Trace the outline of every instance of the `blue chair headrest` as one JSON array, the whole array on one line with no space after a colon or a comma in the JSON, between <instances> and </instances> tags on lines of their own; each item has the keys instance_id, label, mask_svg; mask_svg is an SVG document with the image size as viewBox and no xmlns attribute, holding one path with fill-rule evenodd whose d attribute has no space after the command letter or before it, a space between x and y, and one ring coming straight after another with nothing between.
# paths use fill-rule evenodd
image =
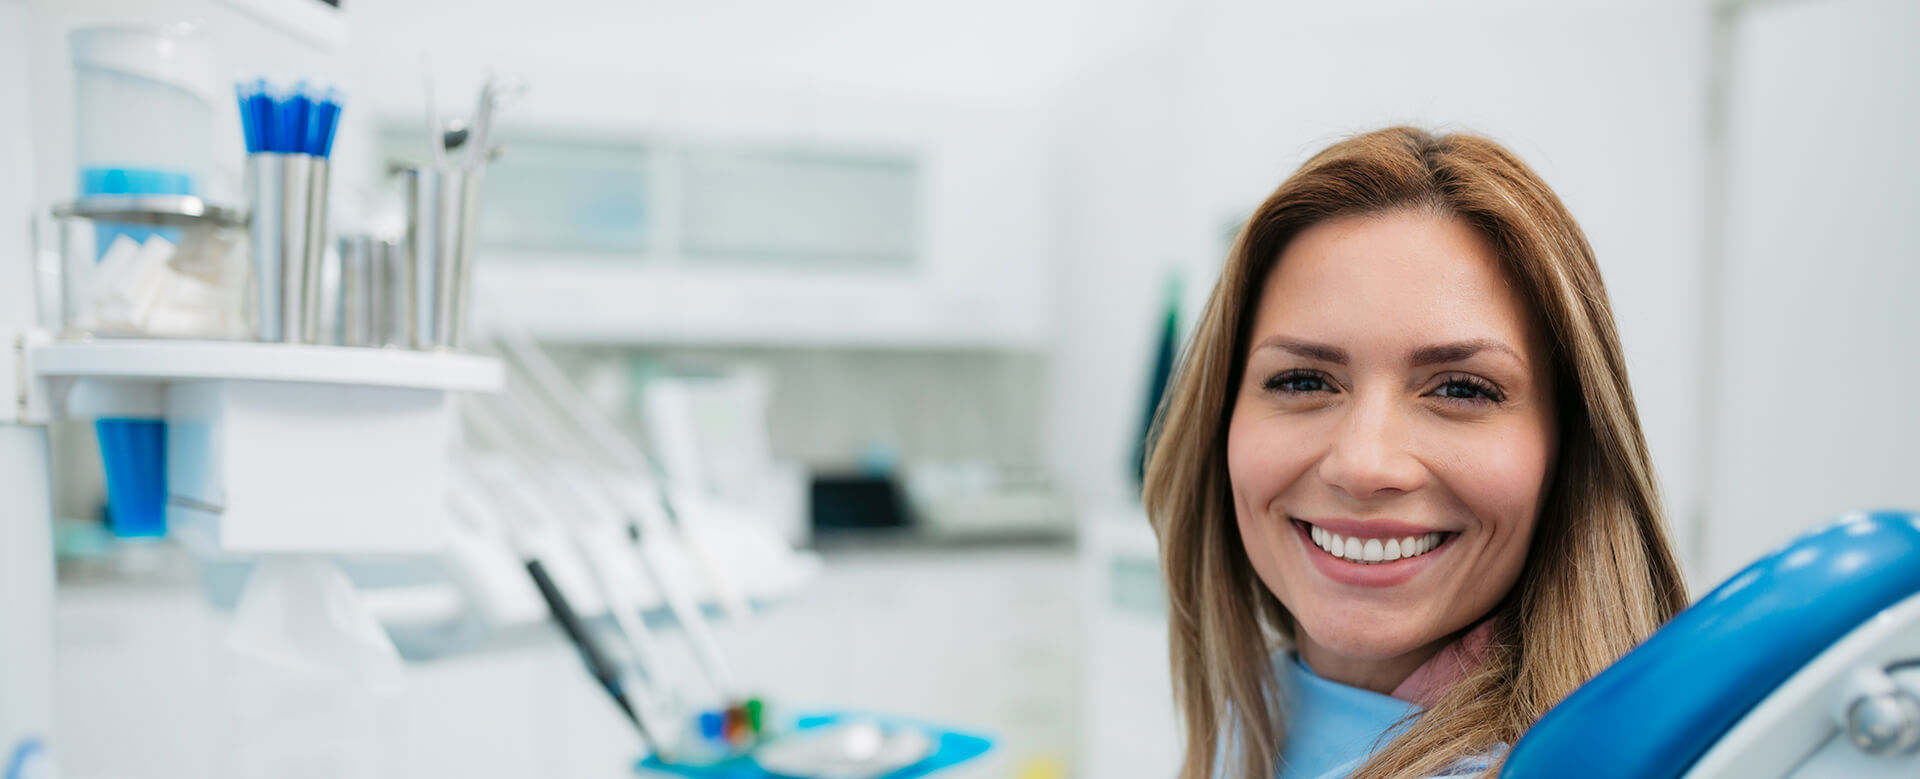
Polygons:
<instances>
[{"instance_id":1,"label":"blue chair headrest","mask_svg":"<svg viewBox=\"0 0 1920 779\"><path fill-rule=\"evenodd\" d=\"M1795 672L1875 614L1920 592L1920 514L1880 512L1844 517L1797 539L1741 571L1546 714L1512 749L1501 775L1509 778L1602 776L1652 778L1681 776L1737 721Z\"/></svg>"}]
</instances>

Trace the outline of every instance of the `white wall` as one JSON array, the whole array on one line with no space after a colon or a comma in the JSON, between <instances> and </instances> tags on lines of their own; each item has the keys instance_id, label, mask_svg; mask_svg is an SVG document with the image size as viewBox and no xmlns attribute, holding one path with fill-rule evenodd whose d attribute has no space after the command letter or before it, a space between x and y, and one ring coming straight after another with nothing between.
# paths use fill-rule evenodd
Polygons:
<instances>
[{"instance_id":1,"label":"white wall","mask_svg":"<svg viewBox=\"0 0 1920 779\"><path fill-rule=\"evenodd\" d=\"M1049 465L1084 507L1092 508L1130 500L1134 450L1140 434L1153 353L1157 343L1165 278L1184 265L1181 250L1182 233L1169 219L1179 204L1174 175L1179 168L1177 125L1172 109L1180 95L1179 50L1170 42L1113 62L1065 96L1059 162L1058 250L1054 290L1054 343L1050 353L1047 412Z\"/></svg>"},{"instance_id":2,"label":"white wall","mask_svg":"<svg viewBox=\"0 0 1920 779\"><path fill-rule=\"evenodd\" d=\"M1081 86L1099 102L1073 113L1065 134L1064 230L1056 375L1055 461L1081 494L1100 502L1128 497L1125 465L1137 434L1163 269L1174 265L1189 270L1190 318L1215 278L1225 245L1223 226L1247 213L1308 155L1349 133L1402 122L1485 133L1511 146L1553 186L1585 228L1603 267L1672 521L1680 527L1698 510L1696 385L1701 377L1703 321L1694 302L1702 292L1708 12L1702 2L1527 5L1501 2L1368 2L1326 6L1216 0L1165 27L1173 41L1153 61L1107 71Z\"/></svg>"},{"instance_id":3,"label":"white wall","mask_svg":"<svg viewBox=\"0 0 1920 779\"><path fill-rule=\"evenodd\" d=\"M0 188L0 326L10 327L31 324L35 320L34 279L30 262L32 246L29 230L31 223L26 217L33 205L32 177L33 147L31 128L23 121L0 121ZM0 62L0 115L17 116L26 114L30 106L30 78L26 67L28 8L21 0L0 1L0 52L6 52Z\"/></svg>"},{"instance_id":4,"label":"white wall","mask_svg":"<svg viewBox=\"0 0 1920 779\"><path fill-rule=\"evenodd\" d=\"M1905 0L1827 0L1816 2L1754 4L1732 24L1721 272L1709 496L1703 571L1712 582L1724 578L1796 532L1845 511L1889 507L1920 508L1920 229L1920 148L1920 4Z\"/></svg>"}]
</instances>

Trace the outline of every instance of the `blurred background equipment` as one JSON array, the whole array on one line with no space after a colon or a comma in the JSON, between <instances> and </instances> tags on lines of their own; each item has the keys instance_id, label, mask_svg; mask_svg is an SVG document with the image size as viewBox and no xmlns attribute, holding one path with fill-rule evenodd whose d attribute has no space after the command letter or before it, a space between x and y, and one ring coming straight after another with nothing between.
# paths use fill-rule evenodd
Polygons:
<instances>
[{"instance_id":1,"label":"blurred background equipment","mask_svg":"<svg viewBox=\"0 0 1920 779\"><path fill-rule=\"evenodd\" d=\"M0 0L0 305L0 772L52 764L68 778L266 776L295 761L334 776L648 776L637 719L720 743L797 704L822 707L812 747L881 754L904 720L993 737L993 749L947 771L958 777L1166 777L1178 754L1155 541L1136 502L1143 421L1243 219L1306 156L1346 133L1400 122L1486 133L1514 148L1565 198L1600 257L1681 557L1701 593L1822 518L1869 506L1918 506L1919 282L1919 6L1910 0L1621 0L1587 3L998 0L901 4L427 0Z\"/></svg>"}]
</instances>

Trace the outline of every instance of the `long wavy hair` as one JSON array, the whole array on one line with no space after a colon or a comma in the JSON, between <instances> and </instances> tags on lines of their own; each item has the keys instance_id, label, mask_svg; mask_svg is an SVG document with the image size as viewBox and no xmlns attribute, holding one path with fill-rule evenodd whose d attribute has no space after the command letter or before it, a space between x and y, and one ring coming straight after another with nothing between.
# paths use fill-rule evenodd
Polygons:
<instances>
[{"instance_id":1,"label":"long wavy hair","mask_svg":"<svg viewBox=\"0 0 1920 779\"><path fill-rule=\"evenodd\" d=\"M1226 459L1227 432L1260 292L1287 243L1307 227L1333 219L1419 208L1452 216L1478 231L1495 247L1509 279L1548 330L1560 440L1554 472L1524 567L1514 587L1492 611L1492 637L1479 665L1353 775L1366 778L1421 777L1520 737L1546 710L1643 640L1686 605L1685 584L1667 539L1656 482L1599 268L1583 232L1547 185L1513 153L1483 137L1394 126L1341 141L1310 159L1260 206L1241 231L1183 357L1153 427L1142 500L1158 536L1167 591L1174 693L1186 727L1182 779L1272 779L1287 729L1280 713L1272 653L1293 640L1292 618L1256 575L1236 527Z\"/></svg>"}]
</instances>

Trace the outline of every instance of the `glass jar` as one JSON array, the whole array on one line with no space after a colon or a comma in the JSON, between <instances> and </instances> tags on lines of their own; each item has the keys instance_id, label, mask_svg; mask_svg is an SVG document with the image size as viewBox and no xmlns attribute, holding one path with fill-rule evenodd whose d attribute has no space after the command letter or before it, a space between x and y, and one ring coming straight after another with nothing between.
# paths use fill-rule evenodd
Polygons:
<instances>
[{"instance_id":1,"label":"glass jar","mask_svg":"<svg viewBox=\"0 0 1920 779\"><path fill-rule=\"evenodd\" d=\"M189 196L91 197L58 205L53 209L60 262L60 296L50 320L59 323L63 338L112 337L153 337L226 340L246 338L250 331L247 301L249 273L246 251L246 219L242 213Z\"/></svg>"}]
</instances>

